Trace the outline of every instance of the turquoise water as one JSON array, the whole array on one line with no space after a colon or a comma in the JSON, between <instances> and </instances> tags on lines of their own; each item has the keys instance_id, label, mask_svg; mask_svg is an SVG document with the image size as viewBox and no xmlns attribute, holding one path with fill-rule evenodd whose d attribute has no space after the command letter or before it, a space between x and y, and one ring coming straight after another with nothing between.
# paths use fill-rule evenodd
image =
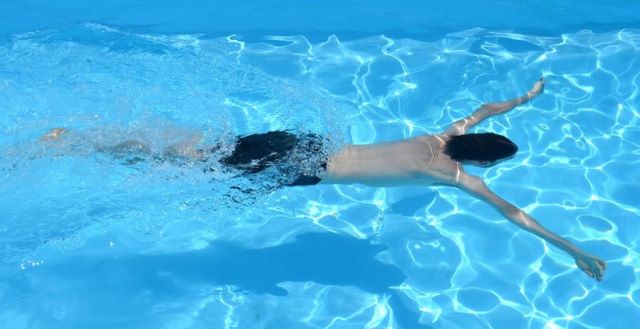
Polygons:
<instances>
[{"instance_id":1,"label":"turquoise water","mask_svg":"<svg viewBox=\"0 0 640 329\"><path fill-rule=\"evenodd\" d=\"M640 221L638 168L640 56L640 30L626 29L546 35L496 31L477 28L442 35L429 41L380 35L343 39L333 36L315 41L298 35L246 40L238 35L218 37L189 34L142 33L95 23L80 23L64 27L14 34L0 45L0 249L0 325L7 328L414 328L627 328L640 319L639 260ZM342 143L372 143L438 132L485 102L520 96L542 74L547 80L545 94L502 117L493 118L476 129L504 134L520 146L516 157L493 168L468 170L485 178L492 189L536 217L545 226L609 262L604 281L597 283L579 271L569 256L507 222L492 208L451 187L410 187L378 189L361 186L320 186L287 188L229 200L233 179L204 172L197 162L125 164L95 150L93 144L110 145L134 138L148 142L154 150L196 138L204 144L237 135L281 129L318 132L331 137L337 149ZM37 139L54 126L74 129L75 143L50 148Z\"/></svg>"}]
</instances>

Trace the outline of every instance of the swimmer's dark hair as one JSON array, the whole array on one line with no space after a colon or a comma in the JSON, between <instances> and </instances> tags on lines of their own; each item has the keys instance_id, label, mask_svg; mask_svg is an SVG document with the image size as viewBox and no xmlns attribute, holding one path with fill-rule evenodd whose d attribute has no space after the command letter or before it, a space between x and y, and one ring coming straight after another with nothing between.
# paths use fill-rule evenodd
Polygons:
<instances>
[{"instance_id":1,"label":"swimmer's dark hair","mask_svg":"<svg viewBox=\"0 0 640 329\"><path fill-rule=\"evenodd\" d=\"M467 160L476 161L487 161L492 162L500 159L509 157L516 153L518 147L510 140L503 136L492 133L481 133L477 134L468 134L451 136L450 140L446 143L444 153L448 155L455 161L463 161Z\"/></svg>"}]
</instances>

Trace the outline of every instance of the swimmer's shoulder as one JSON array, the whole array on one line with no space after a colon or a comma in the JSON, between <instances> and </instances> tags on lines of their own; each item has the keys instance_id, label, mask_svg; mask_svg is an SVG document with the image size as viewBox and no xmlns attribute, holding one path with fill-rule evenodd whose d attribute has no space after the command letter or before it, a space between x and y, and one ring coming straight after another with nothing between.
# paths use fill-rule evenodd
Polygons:
<instances>
[{"instance_id":1,"label":"swimmer's shoulder","mask_svg":"<svg viewBox=\"0 0 640 329\"><path fill-rule=\"evenodd\" d=\"M445 153L446 143L450 140L451 136L449 133L440 133L442 134L423 135L415 137L416 140L424 144L428 152L431 152L431 159L423 168L423 173L428 176L436 180L437 184L450 185L458 185L458 180L461 174L465 171L459 162L452 159Z\"/></svg>"}]
</instances>

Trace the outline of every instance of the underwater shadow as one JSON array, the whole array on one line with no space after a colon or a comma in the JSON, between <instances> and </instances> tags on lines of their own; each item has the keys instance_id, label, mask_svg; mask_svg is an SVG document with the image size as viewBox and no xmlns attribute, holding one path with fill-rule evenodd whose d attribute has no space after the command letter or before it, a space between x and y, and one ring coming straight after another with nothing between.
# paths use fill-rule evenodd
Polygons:
<instances>
[{"instance_id":1,"label":"underwater shadow","mask_svg":"<svg viewBox=\"0 0 640 329\"><path fill-rule=\"evenodd\" d=\"M418 210L422 208L432 200L438 196L438 193L432 190L412 197L405 197L400 200L389 205L389 212L405 216L412 216L416 214Z\"/></svg>"},{"instance_id":2,"label":"underwater shadow","mask_svg":"<svg viewBox=\"0 0 640 329\"><path fill-rule=\"evenodd\" d=\"M94 281L89 284L95 294L105 290L107 295L147 291L162 299L176 299L183 294L182 286L200 283L216 285L233 285L241 290L258 294L287 295L287 291L277 285L282 282L293 281L301 282L312 281L323 285L352 286L374 294L390 296L389 303L396 321L401 328L426 328L418 322L419 314L415 302L388 287L400 285L406 277L398 268L375 259L376 254L388 248L362 239L328 233L309 233L300 235L293 242L261 249L249 249L229 242L214 242L205 249L166 255L139 255L114 259L74 259L73 263L60 265L50 273L68 280ZM120 311L136 309L135 305L125 306L120 298ZM108 298L103 292L101 299Z\"/></svg>"}]
</instances>

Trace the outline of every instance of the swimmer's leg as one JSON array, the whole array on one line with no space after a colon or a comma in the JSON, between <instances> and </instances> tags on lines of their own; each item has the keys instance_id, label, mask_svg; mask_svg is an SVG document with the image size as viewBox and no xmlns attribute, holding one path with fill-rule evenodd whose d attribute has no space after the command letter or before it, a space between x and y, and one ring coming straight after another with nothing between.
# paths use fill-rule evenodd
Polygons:
<instances>
[{"instance_id":1,"label":"swimmer's leg","mask_svg":"<svg viewBox=\"0 0 640 329\"><path fill-rule=\"evenodd\" d=\"M206 154L204 153L202 149L198 149L197 146L202 142L203 138L202 134L198 134L188 139L172 144L167 147L163 152L162 157L168 159L175 159L198 160L202 160L206 158Z\"/></svg>"},{"instance_id":2,"label":"swimmer's leg","mask_svg":"<svg viewBox=\"0 0 640 329\"><path fill-rule=\"evenodd\" d=\"M115 157L118 158L126 157L132 154L142 154L147 155L151 154L151 148L146 144L140 141L136 140L128 140L112 146L100 148L98 150L99 152L106 153Z\"/></svg>"},{"instance_id":3,"label":"swimmer's leg","mask_svg":"<svg viewBox=\"0 0 640 329\"><path fill-rule=\"evenodd\" d=\"M41 136L40 141L56 141L60 139L65 135L69 133L69 129L63 127L59 127L53 129Z\"/></svg>"},{"instance_id":4,"label":"swimmer's leg","mask_svg":"<svg viewBox=\"0 0 640 329\"><path fill-rule=\"evenodd\" d=\"M43 151L47 151L39 155L36 157L50 155L61 156L85 154L91 150L92 146L85 141L80 134L70 128L59 127L53 129L42 135L38 141Z\"/></svg>"},{"instance_id":5,"label":"swimmer's leg","mask_svg":"<svg viewBox=\"0 0 640 329\"><path fill-rule=\"evenodd\" d=\"M201 151L196 148L196 144L185 142L181 142L179 143L173 144L164 149L162 153L162 157L166 159L181 159L198 160L202 159L203 155L202 151Z\"/></svg>"},{"instance_id":6,"label":"swimmer's leg","mask_svg":"<svg viewBox=\"0 0 640 329\"><path fill-rule=\"evenodd\" d=\"M112 146L102 146L94 148L97 152L105 154L121 162L126 165L133 165L150 159L152 155L152 150L146 143L136 140L128 140Z\"/></svg>"}]
</instances>

